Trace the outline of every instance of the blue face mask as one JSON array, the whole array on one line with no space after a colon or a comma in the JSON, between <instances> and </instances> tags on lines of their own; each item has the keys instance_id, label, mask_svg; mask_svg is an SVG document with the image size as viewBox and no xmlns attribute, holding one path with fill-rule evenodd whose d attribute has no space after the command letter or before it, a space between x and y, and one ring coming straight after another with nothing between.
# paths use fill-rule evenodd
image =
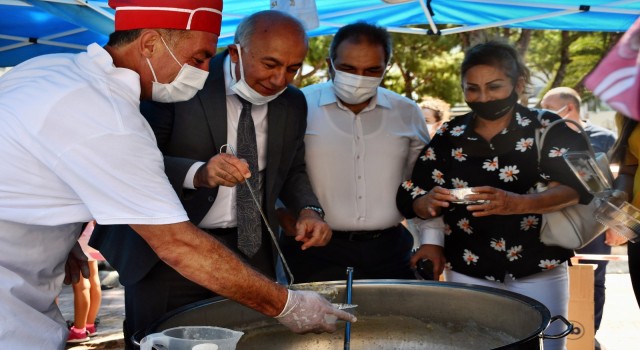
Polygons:
<instances>
[{"instance_id":1,"label":"blue face mask","mask_svg":"<svg viewBox=\"0 0 640 350\"><path fill-rule=\"evenodd\" d=\"M232 85L230 87L231 90L244 99L255 105L262 105L267 103L275 99L286 90L286 87L280 91L273 95L268 96L264 96L256 91L248 85L245 79L244 71L242 62L241 49L240 44L236 44L239 60L238 64L240 65L240 80L237 79L235 73L235 68L232 64L231 70L231 74L233 81Z\"/></svg>"}]
</instances>

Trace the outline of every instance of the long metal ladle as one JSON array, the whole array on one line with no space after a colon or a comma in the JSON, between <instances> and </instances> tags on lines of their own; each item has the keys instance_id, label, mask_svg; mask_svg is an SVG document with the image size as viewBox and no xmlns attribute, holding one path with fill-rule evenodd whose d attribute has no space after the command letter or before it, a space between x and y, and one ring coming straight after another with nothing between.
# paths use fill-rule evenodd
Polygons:
<instances>
[{"instance_id":1,"label":"long metal ladle","mask_svg":"<svg viewBox=\"0 0 640 350\"><path fill-rule=\"evenodd\" d=\"M249 181L245 181L245 183L248 188L250 193L253 200L257 206L261 216L265 224L273 242L282 261L282 263L289 277L290 281L288 287L290 287L294 282L294 277L279 246L278 240L276 236L272 230L259 202ZM227 153L223 151L225 147L232 153L232 155L237 157L235 150L230 144L226 144L221 146L220 153Z\"/></svg>"},{"instance_id":2,"label":"long metal ladle","mask_svg":"<svg viewBox=\"0 0 640 350\"><path fill-rule=\"evenodd\" d=\"M345 304L352 305L352 294L353 272L354 267L347 267L346 273L347 273L346 296ZM346 322L345 329L344 346L344 350L350 350L351 322Z\"/></svg>"}]
</instances>

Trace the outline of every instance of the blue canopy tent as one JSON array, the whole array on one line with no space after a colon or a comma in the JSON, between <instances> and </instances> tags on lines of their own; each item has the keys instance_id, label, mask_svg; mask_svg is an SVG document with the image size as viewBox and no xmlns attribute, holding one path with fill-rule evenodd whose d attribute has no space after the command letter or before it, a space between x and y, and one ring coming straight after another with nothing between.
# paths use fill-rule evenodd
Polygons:
<instances>
[{"instance_id":1,"label":"blue canopy tent","mask_svg":"<svg viewBox=\"0 0 640 350\"><path fill-rule=\"evenodd\" d=\"M455 0L316 0L320 24L318 28L309 31L310 36L333 34L340 26L360 20L376 23L393 32L410 33L421 35L437 33L443 35L497 26L503 27L584 31L626 31L640 14L640 1L621 0ZM113 31L114 11L109 8L106 0L0 0L0 67L13 66L29 58L47 53L68 52L80 52L93 41L105 45L109 33ZM270 0L226 0L224 5L222 30L219 42L220 47L231 43L237 25L243 17L257 11L269 9ZM451 24L457 26L439 32L434 24ZM408 27L417 24L428 25L430 29Z\"/></svg>"}]
</instances>

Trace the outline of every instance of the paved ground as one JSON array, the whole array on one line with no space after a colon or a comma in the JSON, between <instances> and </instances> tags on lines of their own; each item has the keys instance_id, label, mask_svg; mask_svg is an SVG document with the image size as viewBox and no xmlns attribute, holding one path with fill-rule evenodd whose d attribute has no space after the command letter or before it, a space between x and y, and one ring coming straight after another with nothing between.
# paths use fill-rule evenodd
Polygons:
<instances>
[{"instance_id":1,"label":"paved ground","mask_svg":"<svg viewBox=\"0 0 640 350\"><path fill-rule=\"evenodd\" d=\"M606 286L606 297L605 308L600 329L596 335L596 337L607 350L635 350L640 348L640 310L634 296L628 272L628 266L626 261L624 262L610 262L607 269ZM615 247L613 254L626 255L626 247Z\"/></svg>"},{"instance_id":2,"label":"paved ground","mask_svg":"<svg viewBox=\"0 0 640 350\"><path fill-rule=\"evenodd\" d=\"M102 290L102 302L99 314L100 323L98 327L96 335L92 337L90 341L79 344L67 345L66 349L72 350L107 349L124 349L123 335L122 330L122 322L124 319L124 288L118 285L117 287L107 290ZM73 292L71 286L64 286L58 302L63 315L66 320L73 320Z\"/></svg>"},{"instance_id":3,"label":"paved ground","mask_svg":"<svg viewBox=\"0 0 640 350\"><path fill-rule=\"evenodd\" d=\"M607 297L602 324L596 337L607 350L637 350L640 346L640 310L634 298L629 278L626 262L611 262L608 267L607 282ZM67 347L68 350L123 349L123 338L121 328L124 312L123 290L121 286L113 289L103 291L103 301L99 316L101 320L97 335L88 342ZM73 316L73 296L71 287L66 285L58 301L65 319L71 320ZM626 255L626 248L616 248L614 254Z\"/></svg>"}]
</instances>

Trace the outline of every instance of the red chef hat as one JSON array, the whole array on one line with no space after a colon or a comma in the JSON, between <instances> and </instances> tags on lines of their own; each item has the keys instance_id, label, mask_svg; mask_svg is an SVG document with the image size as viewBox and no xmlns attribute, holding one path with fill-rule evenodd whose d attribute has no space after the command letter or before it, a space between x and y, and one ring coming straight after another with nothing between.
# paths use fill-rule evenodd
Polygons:
<instances>
[{"instance_id":1,"label":"red chef hat","mask_svg":"<svg viewBox=\"0 0 640 350\"><path fill-rule=\"evenodd\" d=\"M115 31L152 28L191 30L210 32L219 35L221 27L223 0L218 0L109 0L109 7L116 9L115 20Z\"/></svg>"}]
</instances>

